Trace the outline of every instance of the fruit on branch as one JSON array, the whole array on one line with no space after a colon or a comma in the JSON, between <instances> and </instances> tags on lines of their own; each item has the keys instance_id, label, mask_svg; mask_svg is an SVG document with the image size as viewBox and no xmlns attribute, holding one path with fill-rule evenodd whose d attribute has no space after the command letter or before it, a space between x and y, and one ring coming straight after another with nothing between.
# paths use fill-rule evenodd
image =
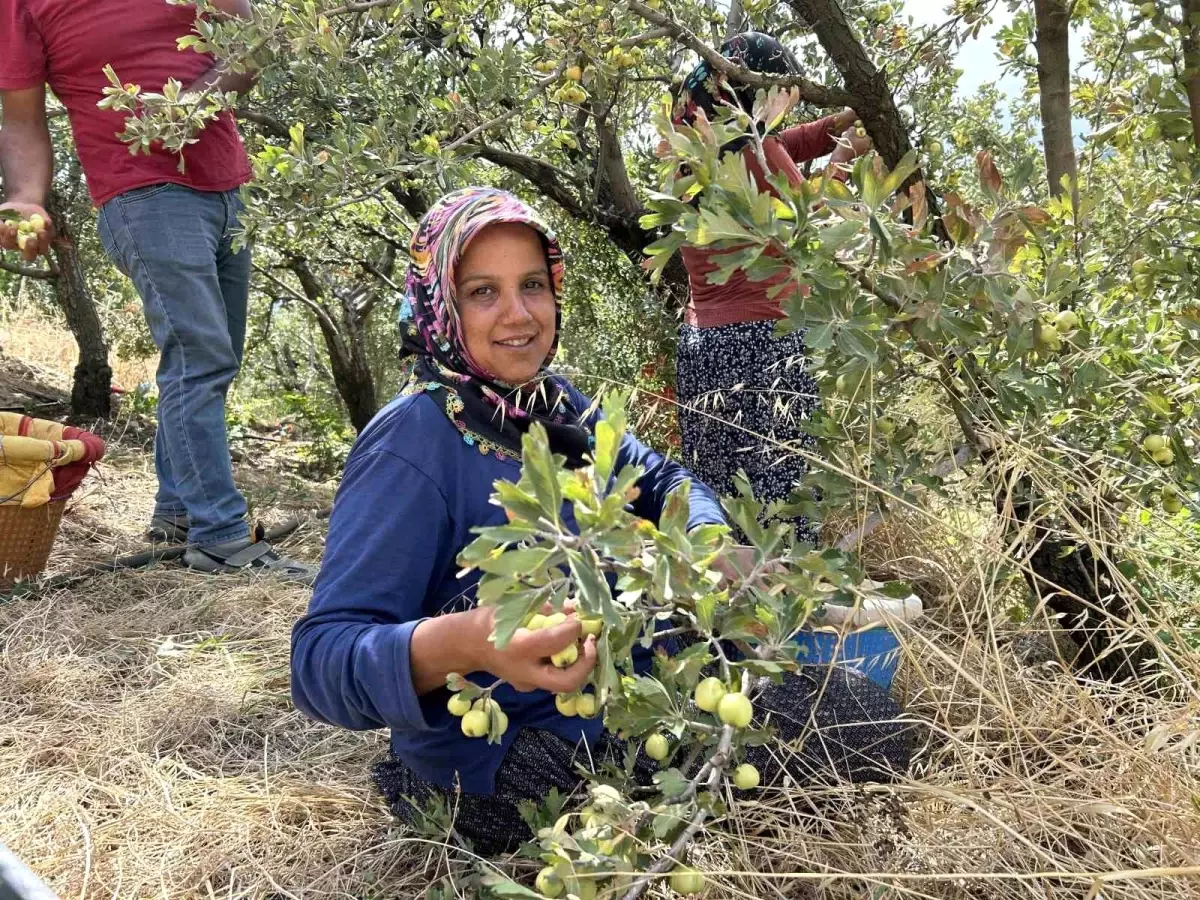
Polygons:
<instances>
[{"instance_id":1,"label":"fruit on branch","mask_svg":"<svg viewBox=\"0 0 1200 900\"><path fill-rule=\"evenodd\" d=\"M747 763L743 763L736 768L734 774L734 782L737 787L742 790L751 790L758 787L760 783L760 773L754 765Z\"/></svg>"},{"instance_id":2,"label":"fruit on branch","mask_svg":"<svg viewBox=\"0 0 1200 900\"><path fill-rule=\"evenodd\" d=\"M656 733L647 738L645 745L645 753L652 759L656 761L662 761L669 755L670 751L669 743L666 737L661 734Z\"/></svg>"},{"instance_id":3,"label":"fruit on branch","mask_svg":"<svg viewBox=\"0 0 1200 900\"><path fill-rule=\"evenodd\" d=\"M697 686L694 693L694 697L697 707L706 712L713 713L717 711L720 702L727 692L724 683L717 677L708 677L701 681Z\"/></svg>"},{"instance_id":4,"label":"fruit on branch","mask_svg":"<svg viewBox=\"0 0 1200 900\"><path fill-rule=\"evenodd\" d=\"M1152 458L1155 462L1162 466L1169 466L1173 464L1175 460L1175 456L1173 450L1168 447L1166 447L1153 453Z\"/></svg>"},{"instance_id":5,"label":"fruit on branch","mask_svg":"<svg viewBox=\"0 0 1200 900\"><path fill-rule=\"evenodd\" d=\"M578 714L577 705L579 695L575 694L558 694L555 698L556 707L561 715L568 717L573 717Z\"/></svg>"},{"instance_id":6,"label":"fruit on branch","mask_svg":"<svg viewBox=\"0 0 1200 900\"><path fill-rule=\"evenodd\" d=\"M565 885L562 879L553 867L546 867L540 871L535 881L535 889L544 896L553 900L562 896L565 890Z\"/></svg>"},{"instance_id":7,"label":"fruit on branch","mask_svg":"<svg viewBox=\"0 0 1200 900\"><path fill-rule=\"evenodd\" d=\"M464 717L471 709L471 701L465 697L461 692L452 694L447 703L447 707L450 713L457 717Z\"/></svg>"},{"instance_id":8,"label":"fruit on branch","mask_svg":"<svg viewBox=\"0 0 1200 900\"><path fill-rule=\"evenodd\" d=\"M490 724L490 717L486 711L479 709L472 709L463 716L461 724L461 729L464 735L471 738L481 738L487 735Z\"/></svg>"},{"instance_id":9,"label":"fruit on branch","mask_svg":"<svg viewBox=\"0 0 1200 900\"><path fill-rule=\"evenodd\" d=\"M679 865L672 871L670 878L670 887L677 893L684 895L698 895L704 890L705 880L703 874L687 866Z\"/></svg>"},{"instance_id":10,"label":"fruit on branch","mask_svg":"<svg viewBox=\"0 0 1200 900\"><path fill-rule=\"evenodd\" d=\"M595 717L598 710L598 706L595 694L587 693L579 696L576 702L576 712L581 718L590 719Z\"/></svg>"},{"instance_id":11,"label":"fruit on branch","mask_svg":"<svg viewBox=\"0 0 1200 900\"><path fill-rule=\"evenodd\" d=\"M559 668L568 668L578 660L579 654L577 645L573 643L551 656L551 661L553 665Z\"/></svg>"},{"instance_id":12,"label":"fruit on branch","mask_svg":"<svg viewBox=\"0 0 1200 900\"><path fill-rule=\"evenodd\" d=\"M1068 334L1076 329L1079 324L1079 317L1073 310L1063 310L1058 313L1053 320L1053 324L1058 332L1063 335Z\"/></svg>"},{"instance_id":13,"label":"fruit on branch","mask_svg":"<svg viewBox=\"0 0 1200 900\"><path fill-rule=\"evenodd\" d=\"M1143 449L1148 453L1153 454L1169 448L1169 441L1167 437L1163 435L1148 435L1142 442Z\"/></svg>"},{"instance_id":14,"label":"fruit on branch","mask_svg":"<svg viewBox=\"0 0 1200 900\"><path fill-rule=\"evenodd\" d=\"M585 637L590 636L599 636L603 628L604 620L600 617L589 617L580 619L582 635Z\"/></svg>"},{"instance_id":15,"label":"fruit on branch","mask_svg":"<svg viewBox=\"0 0 1200 900\"><path fill-rule=\"evenodd\" d=\"M742 692L733 692L727 694L720 699L717 710L718 716L723 723L738 729L747 727L752 719L753 709L751 701Z\"/></svg>"}]
</instances>

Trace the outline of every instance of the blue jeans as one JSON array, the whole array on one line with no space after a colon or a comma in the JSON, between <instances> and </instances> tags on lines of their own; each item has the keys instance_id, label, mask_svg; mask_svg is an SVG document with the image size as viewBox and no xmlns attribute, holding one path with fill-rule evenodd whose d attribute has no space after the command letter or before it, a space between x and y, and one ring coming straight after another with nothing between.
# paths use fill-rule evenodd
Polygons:
<instances>
[{"instance_id":1,"label":"blue jeans","mask_svg":"<svg viewBox=\"0 0 1200 900\"><path fill-rule=\"evenodd\" d=\"M154 515L189 518L189 544L203 546L249 536L246 502L234 484L225 423L225 397L241 363L245 337L251 256L249 249L232 252L232 234L242 207L237 192L202 192L168 182L135 189L107 201L99 212L99 237L108 256L133 283L142 299L148 327L161 355L157 376L159 392L155 458L158 483Z\"/></svg>"}]
</instances>

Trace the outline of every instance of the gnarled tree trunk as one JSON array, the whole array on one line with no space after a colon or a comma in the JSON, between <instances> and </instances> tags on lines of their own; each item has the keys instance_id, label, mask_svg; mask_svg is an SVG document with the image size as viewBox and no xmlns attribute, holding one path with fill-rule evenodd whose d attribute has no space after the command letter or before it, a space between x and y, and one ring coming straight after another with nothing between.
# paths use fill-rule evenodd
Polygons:
<instances>
[{"instance_id":1,"label":"gnarled tree trunk","mask_svg":"<svg viewBox=\"0 0 1200 900\"><path fill-rule=\"evenodd\" d=\"M49 210L54 220L58 235L54 244L56 274L52 281L55 296L79 348L79 361L74 371L71 405L72 416L77 419L106 418L111 414L112 371L108 361L108 347L99 316L86 282L84 265L65 206L57 196L52 196Z\"/></svg>"}]
</instances>

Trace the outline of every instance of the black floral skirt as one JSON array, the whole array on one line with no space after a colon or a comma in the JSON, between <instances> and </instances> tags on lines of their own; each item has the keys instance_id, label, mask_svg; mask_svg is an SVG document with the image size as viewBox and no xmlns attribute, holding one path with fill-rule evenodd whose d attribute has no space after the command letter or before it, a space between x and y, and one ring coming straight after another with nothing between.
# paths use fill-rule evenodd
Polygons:
<instances>
[{"instance_id":1,"label":"black floral skirt","mask_svg":"<svg viewBox=\"0 0 1200 900\"><path fill-rule=\"evenodd\" d=\"M733 478L740 468L746 472L756 500L772 502L786 500L809 467L796 450L814 451L817 442L803 428L820 401L817 384L808 372L803 330L796 330L776 338L774 320L713 327L682 325L677 354L677 390L681 431L682 464L720 496L733 495ZM798 539L816 544L816 527L801 517L795 521Z\"/></svg>"},{"instance_id":2,"label":"black floral skirt","mask_svg":"<svg viewBox=\"0 0 1200 900\"><path fill-rule=\"evenodd\" d=\"M776 742L746 749L744 760L758 767L764 786L819 784L833 782L886 782L907 772L914 742L913 723L902 720L900 708L885 689L863 677L837 668L811 666L786 676L782 684L769 686L758 699L756 718L776 728ZM399 821L418 826L424 806L439 797L453 814L454 830L481 856L496 856L512 852L533 836L518 810L522 800L542 801L553 788L582 799L584 788L576 766L594 769L601 760L623 761L626 745L605 731L594 746L574 745L553 734L533 728L520 731L497 772L493 795L462 793L425 781L391 752L373 768L374 779ZM650 785L658 766L639 750L633 778L642 785Z\"/></svg>"}]
</instances>

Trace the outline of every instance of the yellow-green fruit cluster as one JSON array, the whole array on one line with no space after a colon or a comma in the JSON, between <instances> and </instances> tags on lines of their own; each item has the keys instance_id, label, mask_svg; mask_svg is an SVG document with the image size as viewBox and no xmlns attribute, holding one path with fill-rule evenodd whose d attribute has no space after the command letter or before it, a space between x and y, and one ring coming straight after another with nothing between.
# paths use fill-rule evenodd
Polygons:
<instances>
[{"instance_id":1,"label":"yellow-green fruit cluster","mask_svg":"<svg viewBox=\"0 0 1200 900\"><path fill-rule=\"evenodd\" d=\"M24 250L29 242L36 242L39 236L46 228L45 219L39 214L34 213L29 219L20 221L17 226L17 244L20 250Z\"/></svg>"},{"instance_id":2,"label":"yellow-green fruit cluster","mask_svg":"<svg viewBox=\"0 0 1200 900\"><path fill-rule=\"evenodd\" d=\"M509 722L507 715L495 701L488 698L480 698L472 703L459 693L455 693L450 698L446 706L453 715L461 717L461 730L464 735L471 738L481 738L487 736L495 720L497 735L503 735L507 730Z\"/></svg>"},{"instance_id":3,"label":"yellow-green fruit cluster","mask_svg":"<svg viewBox=\"0 0 1200 900\"><path fill-rule=\"evenodd\" d=\"M1184 504L1177 488L1172 485L1168 485L1162 489L1162 505L1165 512L1172 515L1176 514L1184 508Z\"/></svg>"},{"instance_id":4,"label":"yellow-green fruit cluster","mask_svg":"<svg viewBox=\"0 0 1200 900\"><path fill-rule=\"evenodd\" d=\"M1175 457L1173 450L1169 447L1169 439L1164 435L1149 435L1142 441L1142 447L1158 465L1169 466L1174 463Z\"/></svg>"},{"instance_id":5,"label":"yellow-green fruit cluster","mask_svg":"<svg viewBox=\"0 0 1200 900\"><path fill-rule=\"evenodd\" d=\"M562 694L556 695L555 701L558 712L567 717L577 716L587 719L594 718L599 710L595 694L591 693L575 693L573 694Z\"/></svg>"}]
</instances>

